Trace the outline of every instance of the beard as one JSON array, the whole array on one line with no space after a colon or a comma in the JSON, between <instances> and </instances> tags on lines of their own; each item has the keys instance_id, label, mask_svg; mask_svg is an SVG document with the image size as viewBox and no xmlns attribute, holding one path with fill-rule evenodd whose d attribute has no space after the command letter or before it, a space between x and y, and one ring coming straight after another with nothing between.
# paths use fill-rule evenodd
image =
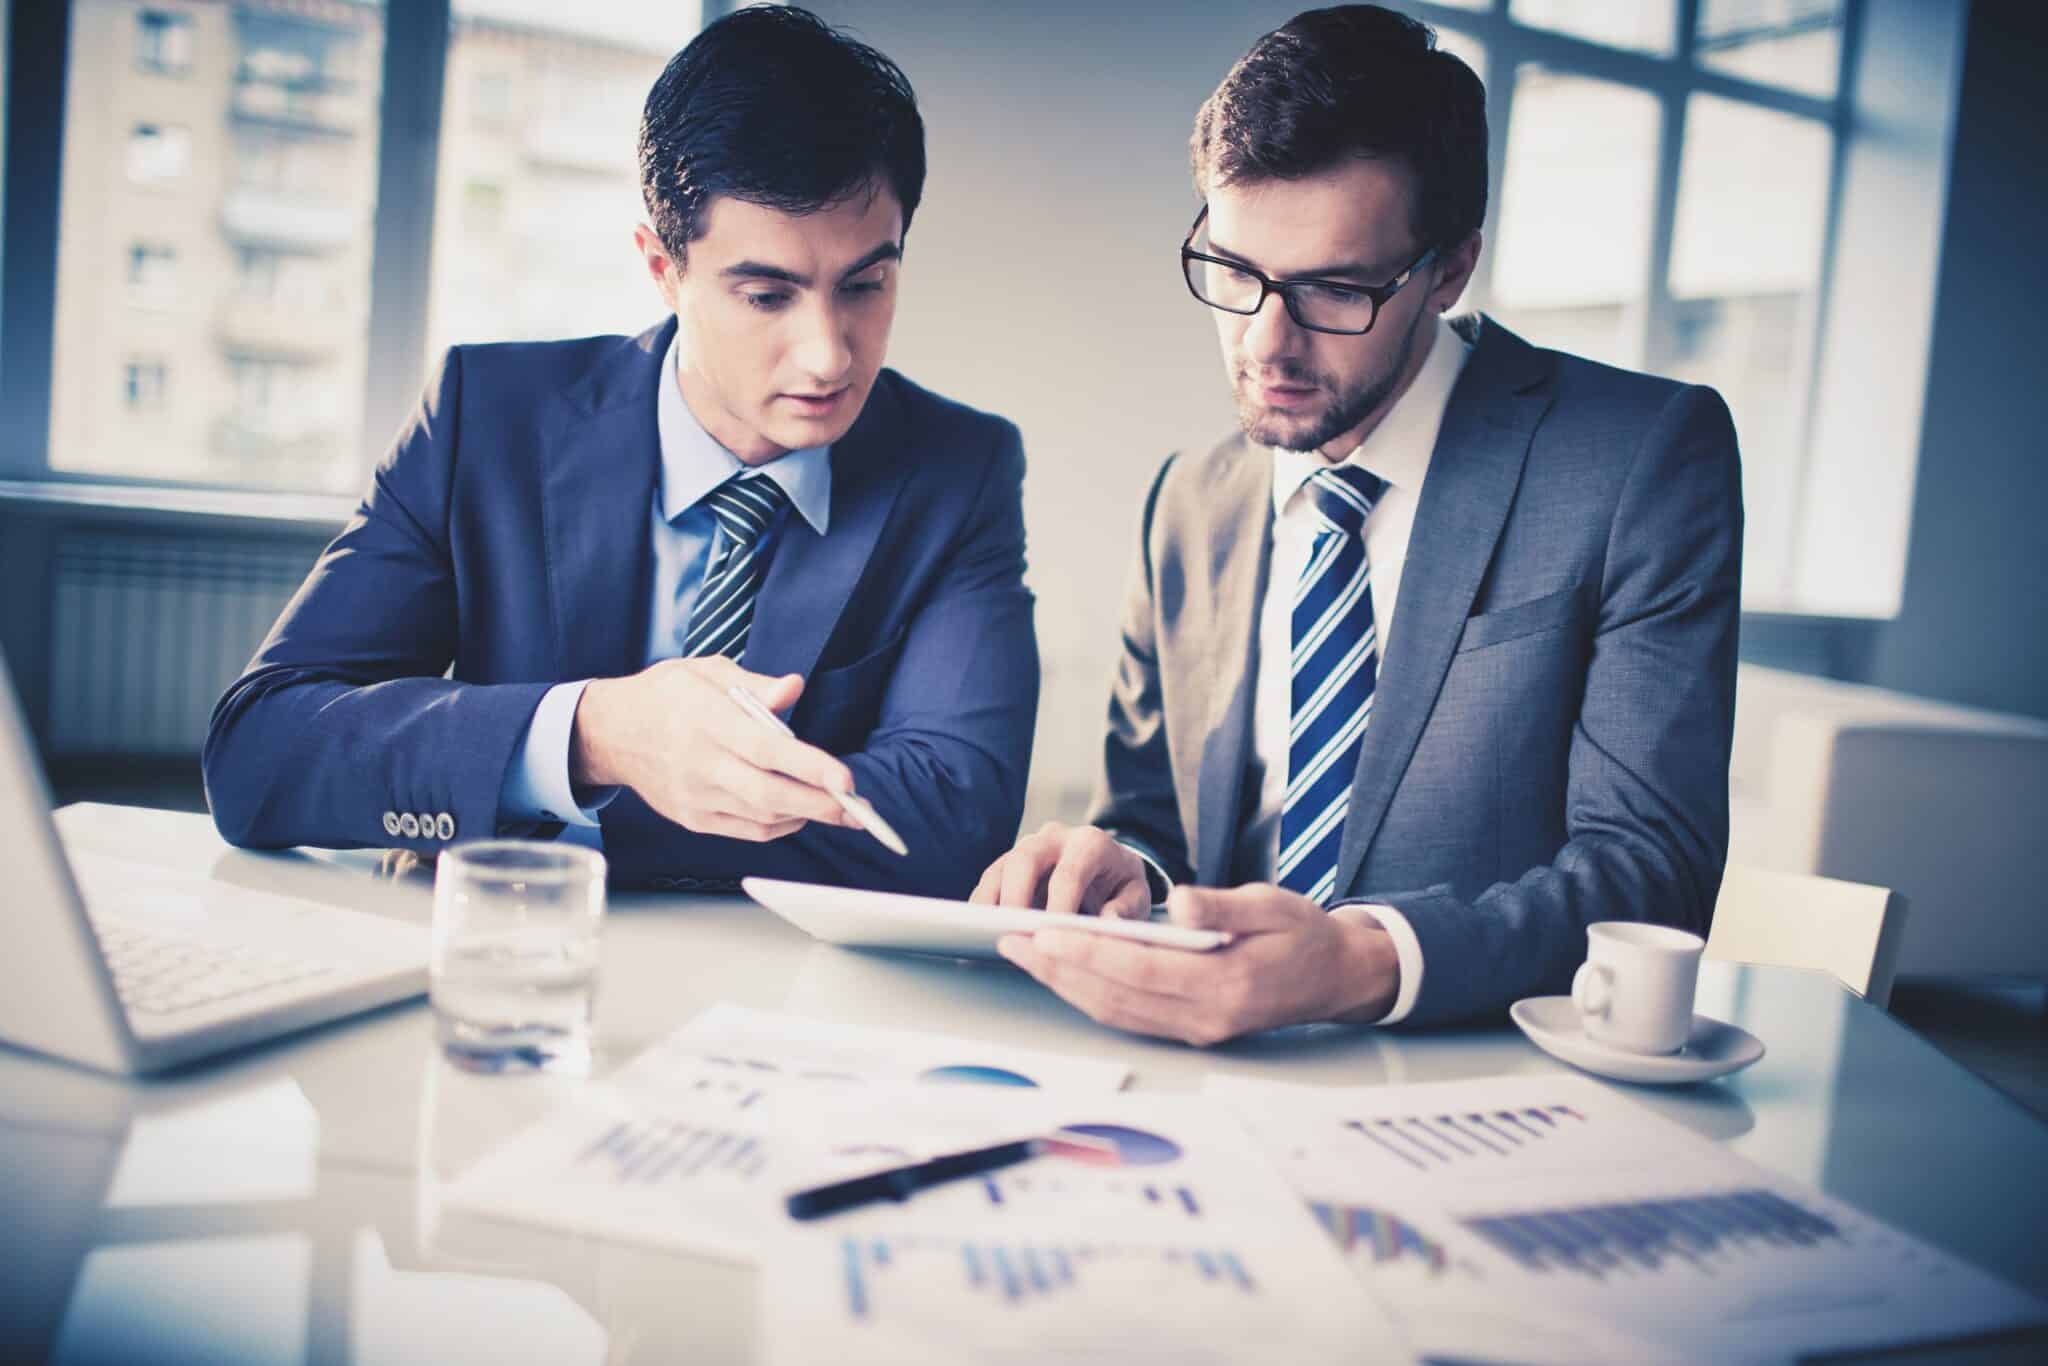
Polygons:
<instances>
[{"instance_id":1,"label":"beard","mask_svg":"<svg viewBox=\"0 0 2048 1366\"><path fill-rule=\"evenodd\" d=\"M1231 376L1240 425L1250 441L1262 446L1300 452L1317 451L1360 425L1392 399L1404 379L1417 329L1413 322L1388 364L1345 390L1334 376L1323 374L1297 362L1287 361L1268 369L1262 377L1293 385L1312 386L1327 398L1317 410L1300 413L1277 413L1261 403L1249 366L1240 360L1233 363Z\"/></svg>"}]
</instances>

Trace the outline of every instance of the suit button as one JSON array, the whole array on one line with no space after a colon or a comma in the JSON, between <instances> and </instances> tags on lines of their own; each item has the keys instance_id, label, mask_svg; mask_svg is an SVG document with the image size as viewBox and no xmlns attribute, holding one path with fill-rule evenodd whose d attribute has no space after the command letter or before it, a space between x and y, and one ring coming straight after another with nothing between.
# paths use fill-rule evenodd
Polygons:
<instances>
[{"instance_id":1,"label":"suit button","mask_svg":"<svg viewBox=\"0 0 2048 1366\"><path fill-rule=\"evenodd\" d=\"M382 819L383 827L387 835L395 837L401 833L401 821L399 815L394 811L387 810L383 814Z\"/></svg>"},{"instance_id":2,"label":"suit button","mask_svg":"<svg viewBox=\"0 0 2048 1366\"><path fill-rule=\"evenodd\" d=\"M435 833L438 838L444 841L453 840L456 829L454 819L450 813L442 812L435 817Z\"/></svg>"},{"instance_id":3,"label":"suit button","mask_svg":"<svg viewBox=\"0 0 2048 1366\"><path fill-rule=\"evenodd\" d=\"M399 816L399 823L400 833L406 838L417 838L420 833L418 818L414 813L408 812Z\"/></svg>"},{"instance_id":4,"label":"suit button","mask_svg":"<svg viewBox=\"0 0 2048 1366\"><path fill-rule=\"evenodd\" d=\"M434 814L430 812L423 812L418 814L418 819L421 837L427 839L433 839L435 835L435 823Z\"/></svg>"}]
</instances>

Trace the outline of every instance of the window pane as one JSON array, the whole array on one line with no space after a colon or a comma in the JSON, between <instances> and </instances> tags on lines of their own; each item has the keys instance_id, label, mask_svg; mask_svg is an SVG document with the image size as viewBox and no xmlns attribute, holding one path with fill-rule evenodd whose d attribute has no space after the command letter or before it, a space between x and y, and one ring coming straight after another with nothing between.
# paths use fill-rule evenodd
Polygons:
<instances>
[{"instance_id":1,"label":"window pane","mask_svg":"<svg viewBox=\"0 0 2048 1366\"><path fill-rule=\"evenodd\" d=\"M670 57L698 30L699 6L665 0L574 7L551 0L455 0L444 101L428 355L431 364L449 344L638 331L661 318L663 309L632 242L632 228L645 217L639 191L636 152L639 117L648 91Z\"/></svg>"},{"instance_id":2,"label":"window pane","mask_svg":"<svg viewBox=\"0 0 2048 1366\"><path fill-rule=\"evenodd\" d=\"M1797 501L1810 367L1807 357L1820 263L1833 135L1822 123L1701 94L1689 101L1669 283L1675 303L1670 372L1680 379L1714 385L1730 403L1742 447L1747 515L1745 594L1752 602L1768 601L1784 584Z\"/></svg>"},{"instance_id":3,"label":"window pane","mask_svg":"<svg viewBox=\"0 0 2048 1366\"><path fill-rule=\"evenodd\" d=\"M1605 45L1669 56L1676 50L1677 14L1676 0L1512 0L1511 17L1529 26L1549 29Z\"/></svg>"},{"instance_id":4,"label":"window pane","mask_svg":"<svg viewBox=\"0 0 2048 1366\"><path fill-rule=\"evenodd\" d=\"M1842 0L1701 0L1695 48L1700 64L1724 73L1824 97L1833 97L1837 88L1841 52Z\"/></svg>"},{"instance_id":5,"label":"window pane","mask_svg":"<svg viewBox=\"0 0 2048 1366\"><path fill-rule=\"evenodd\" d=\"M1618 364L1639 363L1632 321L1644 295L1661 110L1654 96L1633 88L1525 65L1517 72L1503 176L1502 204L1489 308L1507 324L1537 342Z\"/></svg>"},{"instance_id":6,"label":"window pane","mask_svg":"<svg viewBox=\"0 0 2048 1366\"><path fill-rule=\"evenodd\" d=\"M137 68L143 72L166 75L183 75L189 70L192 56L192 16L186 13L156 9L141 9L135 14L135 47Z\"/></svg>"},{"instance_id":7,"label":"window pane","mask_svg":"<svg viewBox=\"0 0 2048 1366\"><path fill-rule=\"evenodd\" d=\"M381 6L335 0L238 0L238 4L136 5L125 0L77 0L73 7L62 180L50 459L54 471L312 490L351 491L360 479L359 443L383 27ZM275 401L250 404L253 373L264 374Z\"/></svg>"}]
</instances>

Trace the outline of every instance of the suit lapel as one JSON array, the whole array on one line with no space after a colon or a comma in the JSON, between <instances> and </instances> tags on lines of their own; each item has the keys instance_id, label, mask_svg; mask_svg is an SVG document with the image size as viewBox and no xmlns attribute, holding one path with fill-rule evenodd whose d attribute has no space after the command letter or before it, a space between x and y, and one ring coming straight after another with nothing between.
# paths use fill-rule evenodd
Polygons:
<instances>
[{"instance_id":1,"label":"suit lapel","mask_svg":"<svg viewBox=\"0 0 2048 1366\"><path fill-rule=\"evenodd\" d=\"M643 665L652 570L651 511L659 465L659 442L655 412L656 385L675 325L673 318L609 352L559 398L556 418L544 441L543 514L548 552L548 578L562 678L615 676L635 671Z\"/></svg>"},{"instance_id":2,"label":"suit lapel","mask_svg":"<svg viewBox=\"0 0 2048 1366\"><path fill-rule=\"evenodd\" d=\"M1405 562L1388 667L1378 679L1372 716L1353 783L1335 879L1340 895L1348 895L1434 705L1518 487L1531 435L1551 400L1543 356L1489 319L1452 395L1425 482Z\"/></svg>"},{"instance_id":3,"label":"suit lapel","mask_svg":"<svg viewBox=\"0 0 2048 1366\"><path fill-rule=\"evenodd\" d=\"M832 493L828 533L821 537L800 515L786 517L757 600L754 620L742 662L747 670L770 675L793 673L810 676L865 567L910 467L901 452L901 407L892 381L885 371L853 427L831 449Z\"/></svg>"},{"instance_id":4,"label":"suit lapel","mask_svg":"<svg viewBox=\"0 0 2048 1366\"><path fill-rule=\"evenodd\" d=\"M1190 738L1200 753L1177 759L1176 768L1197 774L1194 806L1197 814L1194 862L1198 885L1221 886L1228 874L1241 824L1239 816L1258 664L1257 622L1268 572L1272 531L1271 460L1265 453L1239 440L1221 457L1206 499L1215 519L1206 542L1211 556L1207 581L1214 587L1213 614L1201 638L1197 670L1184 676L1196 683L1203 725Z\"/></svg>"}]
</instances>

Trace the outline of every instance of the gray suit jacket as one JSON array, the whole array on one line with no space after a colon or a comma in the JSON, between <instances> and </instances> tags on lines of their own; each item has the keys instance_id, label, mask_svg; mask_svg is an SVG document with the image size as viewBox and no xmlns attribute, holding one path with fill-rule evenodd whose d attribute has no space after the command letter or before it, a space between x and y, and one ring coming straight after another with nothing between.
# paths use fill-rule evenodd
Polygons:
<instances>
[{"instance_id":1,"label":"gray suit jacket","mask_svg":"<svg viewBox=\"0 0 2048 1366\"><path fill-rule=\"evenodd\" d=\"M1476 345L1450 401L1421 498L1342 841L1336 901L1389 903L1406 915L1423 947L1423 979L1410 1024L1492 1015L1520 996L1566 990L1593 921L1642 918L1706 933L1726 857L1728 769L1737 647L1742 514L1736 439L1727 409L1713 390L1630 373L1532 346L1487 318L1460 324ZM1174 879L1219 886L1243 881L1258 852L1241 846L1262 780L1251 745L1257 619L1271 560L1271 461L1236 435L1204 455L1169 457L1150 488L1112 692L1103 776L1090 821L1148 849Z\"/></svg>"}]
</instances>

